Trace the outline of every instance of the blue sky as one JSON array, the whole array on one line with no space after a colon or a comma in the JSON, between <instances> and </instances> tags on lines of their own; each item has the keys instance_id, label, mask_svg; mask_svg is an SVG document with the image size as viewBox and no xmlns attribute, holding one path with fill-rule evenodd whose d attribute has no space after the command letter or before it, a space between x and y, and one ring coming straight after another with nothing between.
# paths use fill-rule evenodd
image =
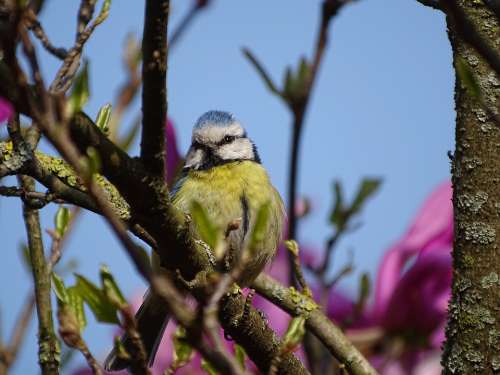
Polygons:
<instances>
[{"instance_id":1,"label":"blue sky","mask_svg":"<svg viewBox=\"0 0 500 375\"><path fill-rule=\"evenodd\" d=\"M299 240L321 249L330 231L326 220L332 201L332 180L340 179L350 197L363 176L379 176L384 180L381 190L367 206L360 218L363 227L340 242L331 270L342 266L348 259L348 250L353 249L356 273L342 282L343 289L354 291L361 271L374 272L385 249L402 234L418 207L435 185L449 177L449 163L446 153L453 148L454 132L453 89L454 79L444 16L411 0L365 0L348 5L330 25L330 41L307 114L300 163L299 192L313 201L313 212L299 227ZM185 152L189 144L191 128L198 116L210 108L232 111L246 127L257 146L275 185L285 198L291 117L286 107L269 93L241 52L243 46L250 48L277 82L281 82L287 64L295 66L302 55L311 56L318 21L320 1L302 0L251 1L212 0L213 4L200 15L170 56L168 75L169 113L177 128L181 151ZM85 55L90 58L91 98L86 109L93 117L104 103L111 101L125 76L120 61L126 34L131 33L139 38L142 32L143 1L114 1L108 20L98 28L85 49ZM100 263L107 263L129 296L143 285L104 222L93 214L82 217L65 250L62 260L77 259L81 273L96 281ZM20 203L12 198L1 198L0 203L0 226L4 262L0 267L1 326L4 337L9 336L17 313L31 286L31 276L22 267L17 249L25 237ZM41 20L54 45L70 46L76 26L77 1L53 0L48 3ZM85 335L93 352L101 359L111 344L110 328L96 324L91 320ZM34 322L13 374L36 373L36 331ZM49 83L55 73L59 62L40 51L42 68ZM171 24L175 25L186 11L191 1L172 0ZM42 210L43 228L51 228L55 206ZM127 115L125 125L129 125L141 109L137 100ZM14 179L5 179L2 185L14 185ZM138 149L136 144L131 153L137 155ZM71 284L72 276L65 278Z\"/></svg>"}]
</instances>

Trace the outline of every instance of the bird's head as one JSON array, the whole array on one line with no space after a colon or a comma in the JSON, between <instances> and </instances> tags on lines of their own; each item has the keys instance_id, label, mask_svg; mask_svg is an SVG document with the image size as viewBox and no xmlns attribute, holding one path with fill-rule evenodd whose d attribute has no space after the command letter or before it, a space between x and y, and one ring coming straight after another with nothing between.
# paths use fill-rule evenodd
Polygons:
<instances>
[{"instance_id":1,"label":"bird's head","mask_svg":"<svg viewBox=\"0 0 500 375\"><path fill-rule=\"evenodd\" d=\"M184 169L205 170L215 166L235 161L250 160L260 163L260 159L256 148L252 141L248 138L245 130L239 122L230 113L221 111L208 111L198 119L193 129L192 138L192 143L188 152Z\"/></svg>"}]
</instances>

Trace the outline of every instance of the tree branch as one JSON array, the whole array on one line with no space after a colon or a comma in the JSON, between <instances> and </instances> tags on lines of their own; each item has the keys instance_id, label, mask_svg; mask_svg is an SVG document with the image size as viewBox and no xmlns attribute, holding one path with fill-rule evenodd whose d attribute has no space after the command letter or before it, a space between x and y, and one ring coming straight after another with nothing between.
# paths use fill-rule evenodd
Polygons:
<instances>
[{"instance_id":1,"label":"tree branch","mask_svg":"<svg viewBox=\"0 0 500 375\"><path fill-rule=\"evenodd\" d=\"M34 281L37 312L39 324L38 338L39 342L39 361L42 373L45 375L54 375L58 374L60 349L55 335L52 316L50 281L43 249L42 236L38 211L23 203L23 212L26 228ZM31 177L21 176L19 178L22 188L26 191L34 191L34 181Z\"/></svg>"},{"instance_id":2,"label":"tree branch","mask_svg":"<svg viewBox=\"0 0 500 375\"><path fill-rule=\"evenodd\" d=\"M454 32L458 33L462 39L473 47L485 60L496 73L500 77L500 55L497 53L498 49L493 48L483 36L478 31L476 25L471 21L462 8L458 5L456 0L440 0L444 11L450 16L453 23Z\"/></svg>"},{"instance_id":3,"label":"tree branch","mask_svg":"<svg viewBox=\"0 0 500 375\"><path fill-rule=\"evenodd\" d=\"M349 373L356 375L377 375L376 371L363 356L345 336L339 328L337 327L323 314L314 301L299 293L293 288L286 288L267 275L262 274L254 281L253 286L258 293L293 316L304 314L306 317L306 327L311 332L320 340L330 352L340 363L344 364Z\"/></svg>"},{"instance_id":4,"label":"tree branch","mask_svg":"<svg viewBox=\"0 0 500 375\"><path fill-rule=\"evenodd\" d=\"M167 30L170 2L169 0L145 0L145 16L142 47L143 60L142 71L143 88L142 93L142 106L143 122L141 138L141 159L146 169L155 177L164 178L165 172L165 127L167 110L166 81L167 59Z\"/></svg>"},{"instance_id":5,"label":"tree branch","mask_svg":"<svg viewBox=\"0 0 500 375\"><path fill-rule=\"evenodd\" d=\"M492 118L485 116L480 104L459 70L460 63L466 64L472 69L486 103L492 108L499 108L500 88L498 84L498 69L496 78L490 60L480 58L481 51L469 41L472 35L464 35L464 27L457 18L447 17L448 33L453 53L453 61L456 72L455 93L456 122L455 133L455 150L452 165L454 229L453 258L453 275L451 297L448 307L448 319L442 358L443 374L494 374L498 371L499 336L491 332L500 332L500 321L497 317L500 298L500 290L498 282L498 259L500 255L500 224L499 215L500 190L498 186L500 130ZM500 51L500 21L488 7L468 1L460 0L456 4L471 22L482 30L487 43L493 45L496 51ZM456 6L448 1L441 1L451 8Z\"/></svg>"}]
</instances>

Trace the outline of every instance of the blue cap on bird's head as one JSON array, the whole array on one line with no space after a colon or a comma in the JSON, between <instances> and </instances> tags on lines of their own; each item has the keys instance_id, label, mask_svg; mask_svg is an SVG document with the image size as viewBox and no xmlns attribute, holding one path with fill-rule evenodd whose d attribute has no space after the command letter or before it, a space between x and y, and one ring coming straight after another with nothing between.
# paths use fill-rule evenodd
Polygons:
<instances>
[{"instance_id":1,"label":"blue cap on bird's head","mask_svg":"<svg viewBox=\"0 0 500 375\"><path fill-rule=\"evenodd\" d=\"M206 112L200 116L195 125L193 129L200 129L207 126L216 126L221 127L230 126L230 125L238 122L234 116L231 113L223 111L212 110Z\"/></svg>"},{"instance_id":2,"label":"blue cap on bird's head","mask_svg":"<svg viewBox=\"0 0 500 375\"><path fill-rule=\"evenodd\" d=\"M248 138L245 130L236 118L229 112L212 110L205 113L197 120L193 128L192 139L192 143L186 158L185 169L205 170L215 166L235 161L250 160L260 163L260 158L256 148L252 141Z\"/></svg>"}]
</instances>

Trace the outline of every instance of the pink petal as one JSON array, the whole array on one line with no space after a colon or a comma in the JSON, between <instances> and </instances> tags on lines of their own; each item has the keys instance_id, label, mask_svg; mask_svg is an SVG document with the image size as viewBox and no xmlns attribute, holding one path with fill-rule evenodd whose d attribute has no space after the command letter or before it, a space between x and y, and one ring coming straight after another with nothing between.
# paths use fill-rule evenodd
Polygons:
<instances>
[{"instance_id":1,"label":"pink petal","mask_svg":"<svg viewBox=\"0 0 500 375\"><path fill-rule=\"evenodd\" d=\"M447 302L450 296L452 271L450 254L438 253L426 253L418 258L414 265L404 274L394 291L390 299L381 322L388 332L408 332L423 337L427 337L437 329L441 329L443 323L446 319L447 309Z\"/></svg>"},{"instance_id":2,"label":"pink petal","mask_svg":"<svg viewBox=\"0 0 500 375\"><path fill-rule=\"evenodd\" d=\"M176 134L173 122L169 119L167 122L166 131L165 129L166 136L167 158L166 167L166 171L167 179L169 183L175 178L177 170L181 161L181 157L178 150Z\"/></svg>"},{"instance_id":3,"label":"pink petal","mask_svg":"<svg viewBox=\"0 0 500 375\"><path fill-rule=\"evenodd\" d=\"M451 202L452 191L450 182L444 182L434 190L419 211L415 219L407 233L391 248L386 253L379 268L376 285L374 310L377 316L382 316L392 294L401 277L406 264L414 256L418 255L422 251L443 251L447 252L452 243L453 231L453 210Z\"/></svg>"},{"instance_id":4,"label":"pink petal","mask_svg":"<svg viewBox=\"0 0 500 375\"><path fill-rule=\"evenodd\" d=\"M426 358L422 359L414 368L413 375L440 375L442 372L442 367L440 361L440 357L441 357L439 352L435 352L429 354Z\"/></svg>"},{"instance_id":5,"label":"pink petal","mask_svg":"<svg viewBox=\"0 0 500 375\"><path fill-rule=\"evenodd\" d=\"M0 97L0 122L8 121L12 116L14 111L14 109L11 103L2 97Z\"/></svg>"},{"instance_id":6,"label":"pink petal","mask_svg":"<svg viewBox=\"0 0 500 375\"><path fill-rule=\"evenodd\" d=\"M360 329L370 327L375 325L375 322L371 315L364 311L358 316L355 315L355 302L353 301L342 293L332 290L329 295L326 311L329 318L340 324L345 322L349 322L348 329Z\"/></svg>"}]
</instances>

